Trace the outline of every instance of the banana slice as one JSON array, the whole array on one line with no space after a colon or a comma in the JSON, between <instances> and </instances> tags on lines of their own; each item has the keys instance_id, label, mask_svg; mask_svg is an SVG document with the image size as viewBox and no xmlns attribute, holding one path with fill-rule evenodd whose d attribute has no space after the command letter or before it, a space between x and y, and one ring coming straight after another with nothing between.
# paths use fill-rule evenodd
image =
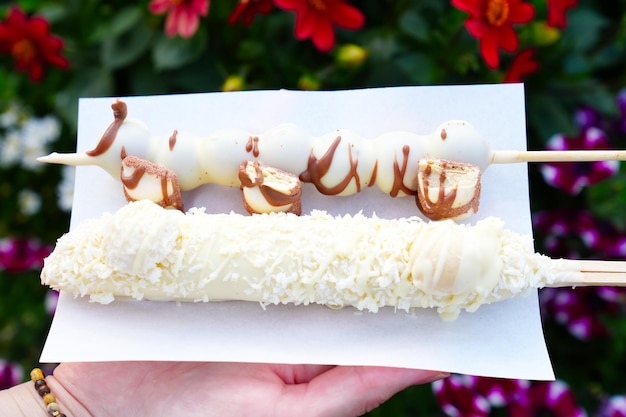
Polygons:
<instances>
[{"instance_id":1,"label":"banana slice","mask_svg":"<svg viewBox=\"0 0 626 417\"><path fill-rule=\"evenodd\" d=\"M251 162L246 160L241 165L239 171L239 177L244 205L249 214L253 214L279 212L285 212L300 215L302 210L301 205L301 186L299 178L295 175L279 169L264 165L256 161Z\"/></svg>"},{"instance_id":2,"label":"banana slice","mask_svg":"<svg viewBox=\"0 0 626 417\"><path fill-rule=\"evenodd\" d=\"M473 164L432 158L426 158L418 160L418 186L416 200L418 207L424 215L433 220L449 219L458 220L468 217L477 212L479 208L481 185L481 172L479 167Z\"/></svg>"},{"instance_id":3,"label":"banana slice","mask_svg":"<svg viewBox=\"0 0 626 417\"><path fill-rule=\"evenodd\" d=\"M165 208L171 208L183 211L184 209L181 193L176 173L162 166L135 156L125 156L122 161L120 176L125 196L128 202L143 200L149 200Z\"/></svg>"}]
</instances>

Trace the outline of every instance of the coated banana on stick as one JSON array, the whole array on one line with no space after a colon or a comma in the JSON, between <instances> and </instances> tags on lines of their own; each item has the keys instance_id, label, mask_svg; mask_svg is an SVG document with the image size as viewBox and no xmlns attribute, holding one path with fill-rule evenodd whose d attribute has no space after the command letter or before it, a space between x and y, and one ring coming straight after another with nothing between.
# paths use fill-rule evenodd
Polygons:
<instances>
[{"instance_id":1,"label":"coated banana on stick","mask_svg":"<svg viewBox=\"0 0 626 417\"><path fill-rule=\"evenodd\" d=\"M350 307L375 312L386 305L408 311L414 308L435 308L444 319L455 319L461 310L474 311L483 305L523 294L530 288L540 288L579 273L575 266L563 260L554 260L534 252L531 237L505 230L502 220L488 217L473 226L459 224L449 220L425 222L419 218L383 219L359 214L336 217L321 211L299 216L288 213L257 214L246 216L235 214L206 214L202 209L192 208L187 213L162 207L146 200L129 203L116 212L84 223L60 238L53 252L45 261L41 276L42 284L102 303L109 303L116 299L204 302L231 300L253 301L265 304L319 304L335 307Z\"/></svg>"}]
</instances>

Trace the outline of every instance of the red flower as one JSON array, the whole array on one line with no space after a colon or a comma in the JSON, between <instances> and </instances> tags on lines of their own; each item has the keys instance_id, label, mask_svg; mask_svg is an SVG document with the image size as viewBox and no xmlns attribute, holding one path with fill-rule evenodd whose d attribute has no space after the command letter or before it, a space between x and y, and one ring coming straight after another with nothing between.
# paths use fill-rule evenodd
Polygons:
<instances>
[{"instance_id":1,"label":"red flower","mask_svg":"<svg viewBox=\"0 0 626 417\"><path fill-rule=\"evenodd\" d=\"M252 22L256 14L267 14L273 10L273 0L241 0L240 1L235 9L228 18L228 24L233 24L240 18L245 26L249 26Z\"/></svg>"},{"instance_id":2,"label":"red flower","mask_svg":"<svg viewBox=\"0 0 626 417\"><path fill-rule=\"evenodd\" d=\"M534 16L534 8L530 3L526 3L522 0L451 0L454 6L470 14L465 24L471 35L479 39L481 55L489 67L496 69L499 65L499 56L498 49L501 48L508 52L515 52L518 47L518 39L512 25L529 22Z\"/></svg>"},{"instance_id":3,"label":"red flower","mask_svg":"<svg viewBox=\"0 0 626 417\"><path fill-rule=\"evenodd\" d=\"M535 59L535 49L527 49L518 54L514 59L510 67L505 76L503 81L507 83L520 82L527 76L537 71L539 67L539 63Z\"/></svg>"},{"instance_id":4,"label":"red flower","mask_svg":"<svg viewBox=\"0 0 626 417\"><path fill-rule=\"evenodd\" d=\"M360 29L364 23L364 17L360 10L346 3L345 0L275 0L275 4L283 9L296 12L296 16L295 35L297 39L302 40L310 37L317 48L321 51L329 51L333 48L335 41L335 37L333 25L352 30Z\"/></svg>"},{"instance_id":5,"label":"red flower","mask_svg":"<svg viewBox=\"0 0 626 417\"><path fill-rule=\"evenodd\" d=\"M155 14L168 14L165 23L165 31L168 36L173 37L178 34L182 37L189 38L197 31L199 24L199 16L204 16L208 15L210 0L152 0L149 6L150 11Z\"/></svg>"},{"instance_id":6,"label":"red flower","mask_svg":"<svg viewBox=\"0 0 626 417\"><path fill-rule=\"evenodd\" d=\"M59 38L50 34L48 21L41 17L34 17L28 18L19 8L15 7L10 10L7 18L4 22L0 22L0 53L9 54L13 56L17 70L28 73L31 79L36 82L40 81L43 77L45 65L51 65L63 69L69 68L69 61L60 54L64 42Z\"/></svg>"},{"instance_id":7,"label":"red flower","mask_svg":"<svg viewBox=\"0 0 626 417\"><path fill-rule=\"evenodd\" d=\"M577 0L548 0L548 14L547 23L549 26L556 27L563 29L565 28L567 24L566 13L568 8L571 8L577 5Z\"/></svg>"}]
</instances>

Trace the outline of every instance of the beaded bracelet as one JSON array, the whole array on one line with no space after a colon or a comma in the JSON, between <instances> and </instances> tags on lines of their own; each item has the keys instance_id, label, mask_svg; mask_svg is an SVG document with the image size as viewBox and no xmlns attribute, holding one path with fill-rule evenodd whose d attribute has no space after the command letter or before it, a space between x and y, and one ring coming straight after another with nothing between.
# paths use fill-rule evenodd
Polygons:
<instances>
[{"instance_id":1,"label":"beaded bracelet","mask_svg":"<svg viewBox=\"0 0 626 417\"><path fill-rule=\"evenodd\" d=\"M31 380L34 382L35 389L42 398L45 404L48 414L54 417L66 417L66 415L60 412L58 404L57 404L55 395L51 393L51 391L46 382L44 378L44 375L41 369L35 367L30 373Z\"/></svg>"}]
</instances>

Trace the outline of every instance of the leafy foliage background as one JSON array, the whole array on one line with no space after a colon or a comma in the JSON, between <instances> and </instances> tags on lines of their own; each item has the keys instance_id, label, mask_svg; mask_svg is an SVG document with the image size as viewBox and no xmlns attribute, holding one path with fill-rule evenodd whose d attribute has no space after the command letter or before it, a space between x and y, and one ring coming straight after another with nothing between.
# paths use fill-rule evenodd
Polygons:
<instances>
[{"instance_id":1,"label":"leafy foliage background","mask_svg":"<svg viewBox=\"0 0 626 417\"><path fill-rule=\"evenodd\" d=\"M351 3L365 14L365 27L352 31L336 28L336 47L330 52L319 52L311 42L294 38L294 14L279 9L256 17L250 26L227 22L238 1L218 0L211 2L209 15L202 18L197 32L190 38L168 37L163 30L164 17L150 13L147 0L132 2L117 0L24 0L13 3L30 15L42 16L50 23L51 31L64 41L63 55L71 62L68 69L49 67L40 83L15 69L11 54L0 54L0 114L19 104L22 119L57 118L61 129L55 141L46 145L48 150L72 151L75 143L78 97L143 95L219 91L226 89L341 89L385 86L502 83L516 55L502 52L500 69L488 68L479 54L477 40L463 27L467 14L443 0L356 0ZM524 77L527 99L528 149L544 149L553 135L577 136L582 130L575 117L579 109L588 108L610 125L624 121L616 96L626 84L626 1L582 1L567 11L567 27L557 30L546 25L547 1L532 0L537 15L531 22L516 27L520 42L519 49L532 48L540 68ZM593 293L582 301L591 320L598 321L605 331L584 338L574 335L566 322L544 310L544 330L558 378L569 385L577 403L591 415L598 415L602 402L612 396L623 396L626 392L622 370L626 368L626 320L623 295L609 311ZM0 164L0 235L9 257L24 256L6 249L19 237L50 247L68 228L69 212L61 205L58 187L66 174L57 165L27 169L15 163ZM35 367L50 321L50 300L55 297L39 284L38 265L14 271L4 264L0 272L0 359L14 370ZM538 166L530 165L532 214L567 210L589 214L616 245L625 234L626 173L623 167L614 175L573 195L546 184ZM407 389L369 415L376 416L446 415L429 385ZM559 246L580 257L621 257L618 251L603 251L584 244L576 230L558 234ZM552 230L536 227L536 250L549 255L554 253ZM36 211L25 210L20 190L32 190L40 204ZM626 131L608 130L610 144L618 148L626 148ZM346 45L357 45L366 56L362 60L346 54ZM506 408L494 408L490 415L506 415ZM9 128L0 126L0 138L6 141ZM10 5L0 5L0 19L8 13Z\"/></svg>"}]
</instances>

